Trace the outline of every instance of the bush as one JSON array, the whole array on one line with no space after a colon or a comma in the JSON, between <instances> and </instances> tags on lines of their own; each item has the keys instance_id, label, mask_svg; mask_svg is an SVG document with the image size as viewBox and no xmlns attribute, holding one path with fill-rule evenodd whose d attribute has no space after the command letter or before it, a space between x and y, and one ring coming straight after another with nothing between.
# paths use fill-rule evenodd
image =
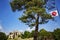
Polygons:
<instances>
[{"instance_id":1,"label":"bush","mask_svg":"<svg viewBox=\"0 0 60 40\"><path fill-rule=\"evenodd\" d=\"M7 40L7 37L5 33L1 32L0 33L0 40Z\"/></svg>"}]
</instances>

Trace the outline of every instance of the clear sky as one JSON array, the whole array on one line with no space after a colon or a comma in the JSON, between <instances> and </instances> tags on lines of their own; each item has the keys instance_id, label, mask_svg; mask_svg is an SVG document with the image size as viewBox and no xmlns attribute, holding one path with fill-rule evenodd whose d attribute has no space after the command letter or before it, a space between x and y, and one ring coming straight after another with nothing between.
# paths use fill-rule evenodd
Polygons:
<instances>
[{"instance_id":1,"label":"clear sky","mask_svg":"<svg viewBox=\"0 0 60 40\"><path fill-rule=\"evenodd\" d=\"M15 30L23 31L28 30L30 31L34 29L34 28L30 30L30 28L26 25L17 19L21 16L22 16L23 11L19 11L13 12L10 6L9 1L11 0L0 0L0 31L4 31L4 32L8 33ZM58 15L56 18L55 16L55 21L49 21L47 24L39 25L39 29L42 29L43 28L47 30L48 31L52 31L57 28L60 28L60 17ZM56 8L57 6L59 13L60 11L60 0L56 0Z\"/></svg>"}]
</instances>

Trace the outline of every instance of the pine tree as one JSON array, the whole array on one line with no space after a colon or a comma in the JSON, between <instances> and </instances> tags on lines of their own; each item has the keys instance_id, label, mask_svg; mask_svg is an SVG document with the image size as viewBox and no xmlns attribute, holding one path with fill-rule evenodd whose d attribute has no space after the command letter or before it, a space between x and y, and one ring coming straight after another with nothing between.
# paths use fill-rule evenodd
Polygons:
<instances>
[{"instance_id":1,"label":"pine tree","mask_svg":"<svg viewBox=\"0 0 60 40\"><path fill-rule=\"evenodd\" d=\"M26 10L22 12L25 14L21 15L23 16L18 19L22 21L22 22L27 24L28 25L30 26L28 27L35 27L34 38L34 40L37 40L38 38L38 30L39 24L43 24L48 22L50 18L51 19L52 19L51 15L46 12L46 8L44 7L46 3L48 0L12 0L14 1L10 2L11 7L14 12L17 10L19 11L24 10Z\"/></svg>"}]
</instances>

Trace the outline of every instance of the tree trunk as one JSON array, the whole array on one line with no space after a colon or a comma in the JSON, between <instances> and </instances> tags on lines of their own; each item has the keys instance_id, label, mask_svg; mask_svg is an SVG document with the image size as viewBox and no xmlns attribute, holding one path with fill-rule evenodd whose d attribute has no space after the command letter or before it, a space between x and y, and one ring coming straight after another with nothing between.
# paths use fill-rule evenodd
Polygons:
<instances>
[{"instance_id":1,"label":"tree trunk","mask_svg":"<svg viewBox=\"0 0 60 40\"><path fill-rule=\"evenodd\" d=\"M36 24L35 29L34 36L34 40L38 40L38 29L39 23L38 25L39 21L39 14L37 14Z\"/></svg>"}]
</instances>

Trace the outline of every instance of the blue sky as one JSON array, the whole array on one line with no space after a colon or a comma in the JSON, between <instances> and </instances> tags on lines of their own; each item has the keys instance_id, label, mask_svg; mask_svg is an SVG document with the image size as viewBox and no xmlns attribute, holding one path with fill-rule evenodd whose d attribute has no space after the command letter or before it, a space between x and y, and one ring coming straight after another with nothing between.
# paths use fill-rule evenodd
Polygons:
<instances>
[{"instance_id":1,"label":"blue sky","mask_svg":"<svg viewBox=\"0 0 60 40\"><path fill-rule=\"evenodd\" d=\"M23 31L26 30L30 30L31 31L28 26L23 23L17 19L21 16L22 16L23 11L19 11L13 12L10 6L9 1L11 0L0 0L0 30L2 30L7 33L8 33L15 30ZM39 29L42 29L43 28L47 30L48 31L52 31L57 28L60 28L60 17L58 16L56 17L55 18L56 21L49 21L47 24L39 25ZM60 3L60 0L56 0L56 8L57 6L59 13L60 11L60 5L59 7ZM33 27L32 31L34 29Z\"/></svg>"}]
</instances>

